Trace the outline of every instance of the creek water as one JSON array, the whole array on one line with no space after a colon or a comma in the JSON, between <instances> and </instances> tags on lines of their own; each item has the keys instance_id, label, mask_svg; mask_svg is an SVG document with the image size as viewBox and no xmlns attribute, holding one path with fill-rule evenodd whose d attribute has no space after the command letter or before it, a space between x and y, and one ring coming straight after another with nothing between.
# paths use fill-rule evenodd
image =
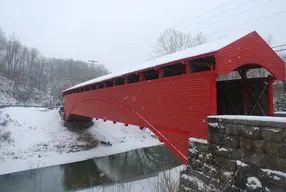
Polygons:
<instances>
[{"instance_id":1,"label":"creek water","mask_svg":"<svg viewBox=\"0 0 286 192\"><path fill-rule=\"evenodd\" d=\"M72 191L101 186L111 185L115 183L129 182L158 175L159 172L173 168L182 164L180 160L164 145L160 145L158 146L138 149L122 153L78 162L42 168L33 169L4 175L0 175L0 192L57 192Z\"/></svg>"}]
</instances>

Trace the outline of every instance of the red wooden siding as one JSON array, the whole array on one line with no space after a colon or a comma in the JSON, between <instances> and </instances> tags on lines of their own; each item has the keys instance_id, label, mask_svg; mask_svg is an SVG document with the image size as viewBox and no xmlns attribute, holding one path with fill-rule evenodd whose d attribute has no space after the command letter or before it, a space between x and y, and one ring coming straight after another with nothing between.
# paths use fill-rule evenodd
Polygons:
<instances>
[{"instance_id":1,"label":"red wooden siding","mask_svg":"<svg viewBox=\"0 0 286 192\"><path fill-rule=\"evenodd\" d=\"M250 64L257 64L267 69L277 80L285 80L285 69L283 61L277 55L256 32L252 32L244 37L229 45L215 52L184 59L179 62L185 63L196 58L200 58L206 56L214 55L216 60L215 71L211 71L187 74L148 81L142 81L130 84L121 85L90 91L75 93L80 87L69 92L72 92L64 96L64 106L66 117L71 114L75 114L85 116L140 126L149 128L177 154L183 161L187 162L188 137L194 137L207 139L208 135L207 126L207 115L216 115L217 111L216 84L216 77L214 73L226 75L243 65ZM163 66L178 63L179 61L172 61L172 62L160 65ZM156 69L161 69L157 65ZM141 71L147 70L143 68ZM128 73L134 74L138 72Z\"/></svg>"},{"instance_id":2,"label":"red wooden siding","mask_svg":"<svg viewBox=\"0 0 286 192\"><path fill-rule=\"evenodd\" d=\"M215 54L217 66L216 68L217 74L224 74L226 75L234 70L238 67L247 64L257 64L267 69L271 73L273 74L276 79L281 80L285 80L285 69L284 62L280 58L267 44L256 32L252 32L239 40L231 44L220 50Z\"/></svg>"},{"instance_id":3,"label":"red wooden siding","mask_svg":"<svg viewBox=\"0 0 286 192\"><path fill-rule=\"evenodd\" d=\"M207 127L207 116L212 114L212 107L211 103L212 97L211 90L212 71L208 71L159 79L118 86L68 95L65 96L64 104L66 115L75 114L103 119L146 127L150 128L154 128L159 131L158 136L185 161L187 156L188 140L190 136L207 139L208 134Z\"/></svg>"}]
</instances>

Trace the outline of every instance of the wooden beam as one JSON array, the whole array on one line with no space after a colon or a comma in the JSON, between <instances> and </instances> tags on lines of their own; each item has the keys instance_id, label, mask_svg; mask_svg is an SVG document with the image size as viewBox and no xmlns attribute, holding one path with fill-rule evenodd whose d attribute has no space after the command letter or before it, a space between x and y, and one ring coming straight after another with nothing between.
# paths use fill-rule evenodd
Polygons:
<instances>
[{"instance_id":1,"label":"wooden beam","mask_svg":"<svg viewBox=\"0 0 286 192\"><path fill-rule=\"evenodd\" d=\"M217 76L214 71L213 71L211 75L211 104L212 106L211 115L217 115L218 111L217 113L217 101L218 103L217 94L217 84L216 80Z\"/></svg>"},{"instance_id":2,"label":"wooden beam","mask_svg":"<svg viewBox=\"0 0 286 192\"><path fill-rule=\"evenodd\" d=\"M140 74L139 72L139 81L144 81L144 76L142 71Z\"/></svg>"},{"instance_id":3,"label":"wooden beam","mask_svg":"<svg viewBox=\"0 0 286 192\"><path fill-rule=\"evenodd\" d=\"M265 116L265 114L262 107L261 107L260 103L259 103L263 95L266 90L266 88L269 86L265 85L260 94L258 98L257 97L257 101L255 95L249 87L248 88L250 89L247 89L251 92L249 93L252 93L253 98L256 102L254 106L253 106L251 111L250 114L251 116L253 112L257 105L259 106L257 107L259 107L262 114L263 115Z\"/></svg>"},{"instance_id":4,"label":"wooden beam","mask_svg":"<svg viewBox=\"0 0 286 192\"><path fill-rule=\"evenodd\" d=\"M163 78L163 74L164 76L163 72L164 74L163 68L158 68L158 71L159 79Z\"/></svg>"}]
</instances>

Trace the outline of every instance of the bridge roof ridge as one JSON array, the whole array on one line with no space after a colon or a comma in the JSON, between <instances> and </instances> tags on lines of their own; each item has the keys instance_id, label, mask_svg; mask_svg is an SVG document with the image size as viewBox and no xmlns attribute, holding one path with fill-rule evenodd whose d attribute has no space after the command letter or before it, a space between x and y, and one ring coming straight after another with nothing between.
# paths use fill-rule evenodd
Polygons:
<instances>
[{"instance_id":1,"label":"bridge roof ridge","mask_svg":"<svg viewBox=\"0 0 286 192\"><path fill-rule=\"evenodd\" d=\"M255 31L251 31L251 32L244 33L240 33L233 35L225 37L196 46L171 54L160 57L146 62L140 65L135 65L133 66L117 72L112 73L83 82L73 86L63 91L64 92L73 89L99 82L118 77L134 72L143 70L166 64L177 61L202 55L210 53L216 52L225 47Z\"/></svg>"}]
</instances>

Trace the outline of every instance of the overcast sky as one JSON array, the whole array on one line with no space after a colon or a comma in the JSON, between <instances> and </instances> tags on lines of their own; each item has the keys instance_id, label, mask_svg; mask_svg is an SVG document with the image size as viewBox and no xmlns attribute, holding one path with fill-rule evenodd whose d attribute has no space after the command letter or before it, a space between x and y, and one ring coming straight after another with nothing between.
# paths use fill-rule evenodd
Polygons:
<instances>
[{"instance_id":1,"label":"overcast sky","mask_svg":"<svg viewBox=\"0 0 286 192\"><path fill-rule=\"evenodd\" d=\"M224 36L230 35L237 32L247 32L255 29L262 37L272 36L272 45L286 44L286 26L285 22L286 14L286 5L286 0L0 0L0 25L8 36L13 33L27 46L38 48L42 54L48 57L71 58L78 60L96 60L105 65L111 72L133 65L137 65L149 59L152 51L151 46L156 42L156 38L166 29L174 28L194 35L200 31L204 33L209 41ZM237 27L236 26L280 11L280 13L267 18ZM212 11L215 7L221 7Z\"/></svg>"}]
</instances>

